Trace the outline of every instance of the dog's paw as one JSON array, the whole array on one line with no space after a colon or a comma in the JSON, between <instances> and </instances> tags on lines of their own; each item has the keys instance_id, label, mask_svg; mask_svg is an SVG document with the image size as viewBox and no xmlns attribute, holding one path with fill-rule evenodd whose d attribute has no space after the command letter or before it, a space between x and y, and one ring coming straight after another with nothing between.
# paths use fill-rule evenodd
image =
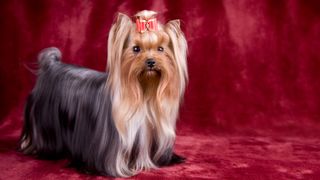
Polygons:
<instances>
[{"instance_id":1,"label":"dog's paw","mask_svg":"<svg viewBox=\"0 0 320 180\"><path fill-rule=\"evenodd\" d=\"M176 154L177 153L173 153L170 164L177 164L184 163L186 160L186 158Z\"/></svg>"}]
</instances>

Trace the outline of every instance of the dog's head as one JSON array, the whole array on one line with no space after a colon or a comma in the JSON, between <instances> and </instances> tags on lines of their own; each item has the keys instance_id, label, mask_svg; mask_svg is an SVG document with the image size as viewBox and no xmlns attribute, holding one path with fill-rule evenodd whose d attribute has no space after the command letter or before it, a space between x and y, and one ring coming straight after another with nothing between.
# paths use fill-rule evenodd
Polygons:
<instances>
[{"instance_id":1,"label":"dog's head","mask_svg":"<svg viewBox=\"0 0 320 180\"><path fill-rule=\"evenodd\" d=\"M128 93L133 97L141 96L145 97L152 96L182 96L187 79L187 72L186 57L187 45L186 40L180 28L180 24L179 20L173 20L164 25L158 22L156 18L156 12L144 10L137 13L134 17L135 23L127 15L119 14L109 33L108 46L108 60L109 82L114 87L121 87L121 89L128 89Z\"/></svg>"}]
</instances>

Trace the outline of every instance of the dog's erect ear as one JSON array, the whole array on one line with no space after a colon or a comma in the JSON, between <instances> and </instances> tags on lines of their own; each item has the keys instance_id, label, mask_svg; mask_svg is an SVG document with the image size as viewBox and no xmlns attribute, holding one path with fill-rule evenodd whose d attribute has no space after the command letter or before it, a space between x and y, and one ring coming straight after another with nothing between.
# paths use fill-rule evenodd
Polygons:
<instances>
[{"instance_id":1,"label":"dog's erect ear","mask_svg":"<svg viewBox=\"0 0 320 180\"><path fill-rule=\"evenodd\" d=\"M116 34L121 35L119 34L124 32L121 30L129 30L128 28L124 29L121 29L132 25L132 21L131 21L130 17L129 17L126 15L122 13L118 13L112 26L109 33L109 41L110 39L110 35L114 35ZM116 36L112 36L111 40L113 41L117 39Z\"/></svg>"},{"instance_id":2,"label":"dog's erect ear","mask_svg":"<svg viewBox=\"0 0 320 180\"><path fill-rule=\"evenodd\" d=\"M133 24L131 20L127 15L120 13L119 12L115 21L110 30L108 40L108 67L107 67L109 70L114 68L115 65L116 67L117 62L120 62L121 57L123 49L124 46L130 32Z\"/></svg>"},{"instance_id":3,"label":"dog's erect ear","mask_svg":"<svg viewBox=\"0 0 320 180\"><path fill-rule=\"evenodd\" d=\"M118 22L122 20L120 19L126 18L124 19L130 20L130 16L129 18L126 14L120 13L118 13L117 16L116 21Z\"/></svg>"},{"instance_id":4,"label":"dog's erect ear","mask_svg":"<svg viewBox=\"0 0 320 180\"><path fill-rule=\"evenodd\" d=\"M180 20L178 19L174 19L176 20L172 20L167 23L166 26L173 25L171 26L175 26L175 28L180 30Z\"/></svg>"},{"instance_id":5,"label":"dog's erect ear","mask_svg":"<svg viewBox=\"0 0 320 180\"><path fill-rule=\"evenodd\" d=\"M170 39L171 47L174 53L175 58L177 62L178 69L180 77L180 83L181 81L180 87L180 91L183 92L185 87L186 82L188 79L187 64L186 60L187 50L187 42L183 33L180 28L180 20L170 20L165 26L165 30L168 35L169 35ZM181 95L183 94L182 92Z\"/></svg>"}]
</instances>

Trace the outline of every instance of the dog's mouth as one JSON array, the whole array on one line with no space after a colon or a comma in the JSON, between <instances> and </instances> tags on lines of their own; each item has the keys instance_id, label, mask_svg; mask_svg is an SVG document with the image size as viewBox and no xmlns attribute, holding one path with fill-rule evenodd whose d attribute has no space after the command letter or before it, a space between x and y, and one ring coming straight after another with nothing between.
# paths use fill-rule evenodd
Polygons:
<instances>
[{"instance_id":1,"label":"dog's mouth","mask_svg":"<svg viewBox=\"0 0 320 180\"><path fill-rule=\"evenodd\" d=\"M143 72L142 74L145 76L150 77L157 76L161 76L161 70L159 68L155 67L147 67Z\"/></svg>"},{"instance_id":2,"label":"dog's mouth","mask_svg":"<svg viewBox=\"0 0 320 180\"><path fill-rule=\"evenodd\" d=\"M156 67L147 67L140 73L139 78L138 78L144 90L149 89L151 87L157 87L160 81L161 77L161 69Z\"/></svg>"}]
</instances>

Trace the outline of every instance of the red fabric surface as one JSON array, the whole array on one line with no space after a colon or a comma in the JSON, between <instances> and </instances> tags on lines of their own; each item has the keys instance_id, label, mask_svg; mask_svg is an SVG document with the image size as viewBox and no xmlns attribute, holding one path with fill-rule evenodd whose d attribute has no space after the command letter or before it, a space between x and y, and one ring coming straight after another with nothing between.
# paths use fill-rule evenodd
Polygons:
<instances>
[{"instance_id":1,"label":"red fabric surface","mask_svg":"<svg viewBox=\"0 0 320 180\"><path fill-rule=\"evenodd\" d=\"M10 0L1 0L0 5L0 85L0 179L12 179L95 178L100 179L104 177L88 176L66 167L67 161L44 161L25 156L15 151L22 124L22 112L25 99L35 82L36 76L30 72L36 68L36 55L44 47L55 46L61 49L65 62L81 65L104 72L106 64L107 34L117 11L132 15L139 10L150 9L158 11L160 21L164 22L176 18L182 20L182 28L186 35L189 47L188 63L190 80L180 115L176 151L187 158L186 163L142 173L135 178L244 179L320 179L320 121L320 2L316 0L301 1L255 0L231 1L233 0L197 1L186 0L174 1L165 0L159 1L107 1L103 0L91 1L74 0L70 1L58 0L54 1L30 0L26 1Z\"/></svg>"}]
</instances>

